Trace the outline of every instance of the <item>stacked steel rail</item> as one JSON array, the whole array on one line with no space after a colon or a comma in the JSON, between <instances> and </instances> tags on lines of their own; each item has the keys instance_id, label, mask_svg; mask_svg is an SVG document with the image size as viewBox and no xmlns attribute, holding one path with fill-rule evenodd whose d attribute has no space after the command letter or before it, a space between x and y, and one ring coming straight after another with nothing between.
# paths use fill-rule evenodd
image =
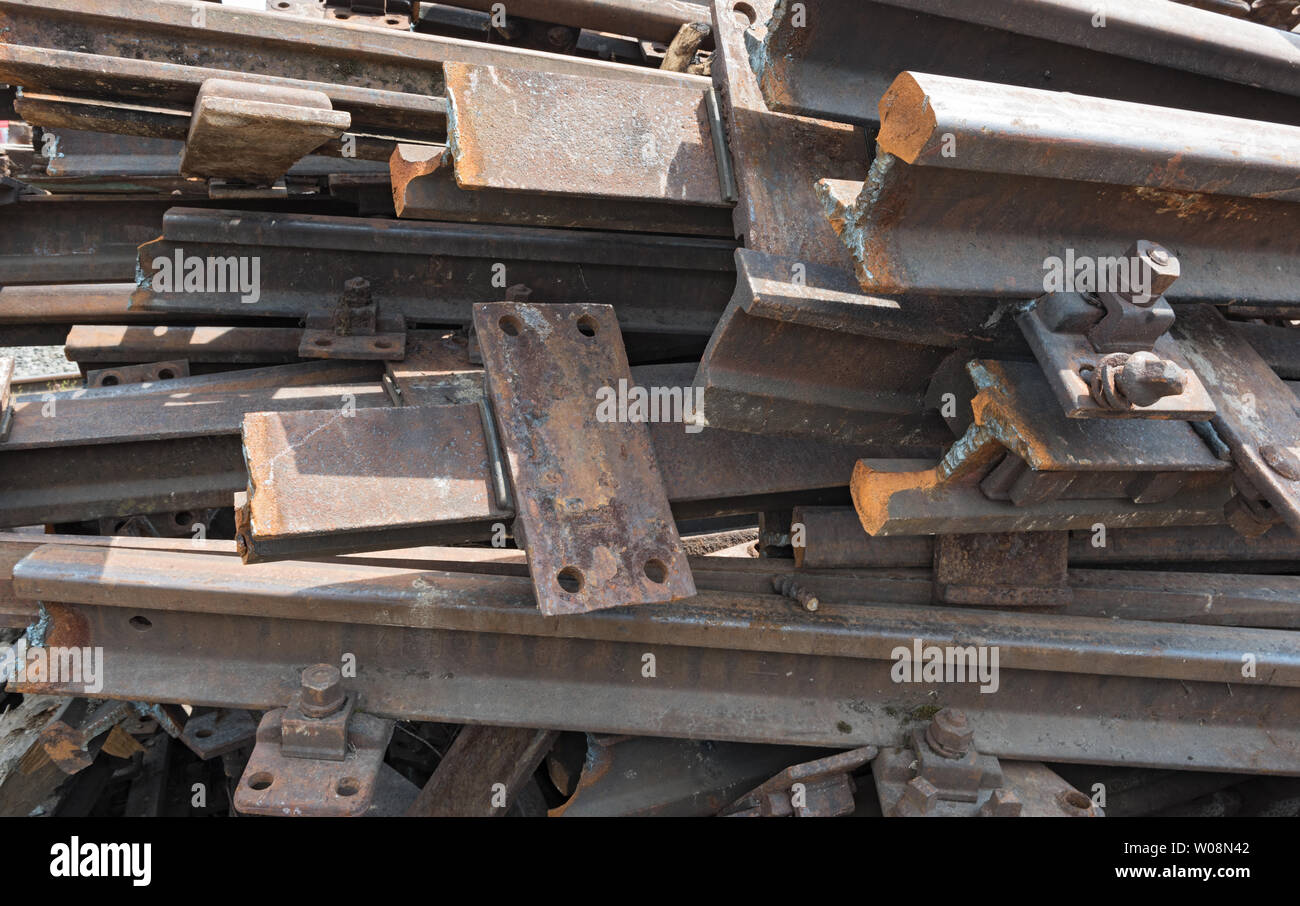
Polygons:
<instances>
[{"instance_id":1,"label":"stacked steel rail","mask_svg":"<svg viewBox=\"0 0 1300 906\"><path fill-rule=\"evenodd\" d=\"M107 663L98 708L60 706L41 743L73 774L140 713L204 759L225 758L239 812L494 814L484 776L509 777L508 800L521 803L540 764L568 799L554 813L663 812L686 805L628 798L609 763L648 765L694 740L727 741L712 777L671 776L672 794L728 802L725 814L844 814L868 799L880 814L1101 814L1090 781L1118 768L1300 777L1300 401L1300 283L1300 39L1281 18L1229 16L1163 0L1133 0L1102 16L1083 0L635 3L612 0L512 4L507 22L487 3L278 4L264 12L176 0L0 0L0 76L14 119L0 199L0 346L60 344L81 373L69 388L0 376L0 611L33 650L102 649ZM466 725L421 791L384 766L397 721ZM932 649L996 660L980 682L899 669ZM87 696L48 663L8 685L29 696ZM8 794L0 769L0 808L28 810L47 789L33 783ZM1124 267L1122 286L1094 280L1099 262ZM791 804L792 785L818 789L813 805Z\"/></svg>"}]
</instances>

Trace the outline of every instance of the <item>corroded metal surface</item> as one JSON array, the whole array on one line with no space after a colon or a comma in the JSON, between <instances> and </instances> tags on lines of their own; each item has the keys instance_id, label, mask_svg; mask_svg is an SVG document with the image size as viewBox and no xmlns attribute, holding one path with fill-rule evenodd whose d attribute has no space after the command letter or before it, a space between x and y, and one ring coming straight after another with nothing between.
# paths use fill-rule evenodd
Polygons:
<instances>
[{"instance_id":1,"label":"corroded metal surface","mask_svg":"<svg viewBox=\"0 0 1300 906\"><path fill-rule=\"evenodd\" d=\"M448 146L454 157L456 182L463 189L481 188L716 205L724 203L703 90L696 88L659 87L489 66L449 63L444 68L450 104Z\"/></svg>"},{"instance_id":2,"label":"corroded metal surface","mask_svg":"<svg viewBox=\"0 0 1300 906\"><path fill-rule=\"evenodd\" d=\"M163 219L164 238L139 246L140 287L133 300L146 310L237 317L300 317L332 311L346 279L366 277L381 309L416 323L469 324L471 305L523 294L532 302L589 301L616 306L624 330L708 334L724 307L733 285L734 242L644 234L442 223L315 215L290 215L231 210L213 211L173 207ZM238 292L163 292L154 285L158 259L173 260L178 252L202 258L256 258L260 263L260 297L246 304Z\"/></svg>"},{"instance_id":3,"label":"corroded metal surface","mask_svg":"<svg viewBox=\"0 0 1300 906\"><path fill-rule=\"evenodd\" d=\"M866 137L861 127L772 113L764 102L748 60L746 28L766 20L773 0L756 0L738 7L729 0L713 0L713 29L718 48L713 65L713 75L727 127L727 136L736 169L739 198L734 214L735 234L745 237L745 247L812 263L843 267L849 258L824 219L813 186L818 178L860 179L872 159Z\"/></svg>"},{"instance_id":4,"label":"corroded metal surface","mask_svg":"<svg viewBox=\"0 0 1300 906\"><path fill-rule=\"evenodd\" d=\"M548 195L488 188L463 189L457 185L451 153L444 146L398 143L389 161L396 216L407 219L594 229L700 235L731 238L731 212L726 208L652 201Z\"/></svg>"},{"instance_id":5,"label":"corroded metal surface","mask_svg":"<svg viewBox=\"0 0 1300 906\"><path fill-rule=\"evenodd\" d=\"M1231 495L1229 464L1215 457L1189 423L1176 421L1068 419L1055 404L1050 389L1035 364L976 360L968 368L978 392L971 402L975 421L938 463L910 460L861 460L855 468L851 489L864 528L871 534L926 534L1087 529L1099 523L1112 527L1214 524L1224 521L1223 505Z\"/></svg>"},{"instance_id":6,"label":"corroded metal surface","mask_svg":"<svg viewBox=\"0 0 1300 906\"><path fill-rule=\"evenodd\" d=\"M924 605L912 609L830 604L811 615L774 596L703 594L689 602L617 609L553 620L537 612L526 577L465 577L324 563L287 564L243 568L234 557L188 554L132 558L91 548L31 555L15 571L20 592L46 601L82 597L96 606L51 604L50 644L102 644L118 668L108 676L113 697L266 708L282 703L297 686L299 669L330 651L356 652L359 663L385 662L386 672L360 671L353 684L371 712L387 716L644 734L822 745L899 745L917 708L965 707L982 713L975 742L981 751L1007 757L1297 773L1296 698L1288 685L1297 673L1292 633L973 611ZM892 683L890 651L917 638L928 644L998 644L1002 653L999 695L983 695L975 684ZM658 681L646 684L636 669L649 642L659 656ZM1241 680L1240 651L1256 651L1262 668L1256 681ZM1187 713L1192 708L1198 720L1151 722L1150 712ZM224 661L241 650L245 669L233 676ZM152 628L142 633L128 622L133 614L150 620ZM91 557L74 570L64 556ZM1050 704L1063 698L1076 705L1064 711Z\"/></svg>"},{"instance_id":7,"label":"corroded metal surface","mask_svg":"<svg viewBox=\"0 0 1300 906\"><path fill-rule=\"evenodd\" d=\"M851 251L860 285L869 292L925 292L1034 298L1046 289L1048 259L1103 259L1121 255L1134 236L1150 236L1175 252L1182 264L1182 277L1168 292L1168 300L1271 303L1296 302L1296 288L1281 275L1293 270L1300 248L1292 239L1300 213L1298 206L1275 198L1217 194L1216 178L1175 177L1122 163L1144 144L1122 125L1129 108L1117 102L1094 101L1096 118L1088 145L1059 144L1045 148L1014 142L1000 151L1000 114L987 123L973 116L966 125L972 150L969 160L956 144L956 158L920 158L913 164L882 150L862 182L822 179L817 185L832 224ZM1255 191L1266 185L1292 192L1295 184L1281 178L1266 149L1260 175L1238 178L1238 191ZM931 93L901 93L884 117L916 122ZM979 86L979 92L1024 96L1029 90ZM1060 102L1052 92L1036 92L1049 111ZM1198 134L1188 126L1177 140L1195 147ZM1162 188L1167 183L1198 186L1197 191ZM1221 164L1207 164L1200 174L1224 172ZM1254 169L1254 156L1237 165L1247 173ZM1187 123L1213 118L1186 113ZM1036 175L1048 161L1054 176ZM993 173L979 159L999 161ZM1149 174L1142 185L1130 184L1141 173Z\"/></svg>"},{"instance_id":8,"label":"corroded metal surface","mask_svg":"<svg viewBox=\"0 0 1300 906\"><path fill-rule=\"evenodd\" d=\"M351 362L325 362L278 366L136 384L63 391L17 401L12 434L0 448L3 452L59 446L101 444L238 433L245 412L256 410L295 410L389 405L378 380L382 367L379 363Z\"/></svg>"},{"instance_id":9,"label":"corroded metal surface","mask_svg":"<svg viewBox=\"0 0 1300 906\"><path fill-rule=\"evenodd\" d=\"M431 532L444 523L490 523L512 515L496 505L479 405L411 406L396 409L350 410L345 407L323 412L248 413L243 420L244 457L250 471L247 506L241 513L241 549L246 559L256 560L260 542L272 543L285 535L330 536L329 543L346 544L346 538L379 526L397 533L417 525Z\"/></svg>"},{"instance_id":10,"label":"corroded metal surface","mask_svg":"<svg viewBox=\"0 0 1300 906\"><path fill-rule=\"evenodd\" d=\"M508 463L539 607L546 614L575 613L627 604L674 600L695 594L695 587L670 509L645 423L604 419L597 413L601 398L631 379L621 337L611 306L496 303L475 306L475 324L483 355L491 403Z\"/></svg>"},{"instance_id":11,"label":"corroded metal surface","mask_svg":"<svg viewBox=\"0 0 1300 906\"><path fill-rule=\"evenodd\" d=\"M1219 412L1211 423L1231 450L1233 460L1268 501L1274 512L1294 530L1300 529L1300 423L1295 395L1242 337L1231 329L1229 322L1210 305L1186 307L1173 329L1185 352L1197 371L1207 375L1209 390Z\"/></svg>"},{"instance_id":12,"label":"corroded metal surface","mask_svg":"<svg viewBox=\"0 0 1300 906\"><path fill-rule=\"evenodd\" d=\"M1000 309L997 301L980 299L949 300L915 296L895 298L863 295L847 271L739 248L736 253L737 284L734 295L711 338L694 381L703 390L705 416L710 426L764 434L822 438L869 447L877 455L921 456L937 452L951 441L951 433L924 399L936 369L952 349L1015 349L1023 346L1012 325L1011 312Z\"/></svg>"},{"instance_id":13,"label":"corroded metal surface","mask_svg":"<svg viewBox=\"0 0 1300 906\"><path fill-rule=\"evenodd\" d=\"M1086 0L983 0L977 4L941 0L826 0L809 6L783 0L776 7L752 59L771 109L872 125L877 119L877 103L896 74L905 70L1235 115L1248 108L1269 121L1300 123L1296 73L1300 67L1300 40L1244 22L1233 21L1202 10L1179 8L1163 0L1132 0L1103 8Z\"/></svg>"}]
</instances>

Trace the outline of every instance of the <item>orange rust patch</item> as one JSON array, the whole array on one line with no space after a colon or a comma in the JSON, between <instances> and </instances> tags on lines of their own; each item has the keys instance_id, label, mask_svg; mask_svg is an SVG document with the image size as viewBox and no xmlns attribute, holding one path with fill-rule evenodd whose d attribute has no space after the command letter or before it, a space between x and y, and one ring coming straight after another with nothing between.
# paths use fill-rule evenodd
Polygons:
<instances>
[{"instance_id":1,"label":"orange rust patch","mask_svg":"<svg viewBox=\"0 0 1300 906\"><path fill-rule=\"evenodd\" d=\"M50 618L50 625L45 637L46 647L82 648L93 647L92 636L88 620L79 610L62 603L46 603L45 608Z\"/></svg>"},{"instance_id":2,"label":"orange rust patch","mask_svg":"<svg viewBox=\"0 0 1300 906\"><path fill-rule=\"evenodd\" d=\"M887 472L874 470L864 460L860 460L855 466L850 485L855 508L864 529L870 535L875 535L888 520L890 498L896 493L909 490L931 490L939 485L938 468L934 467L917 472Z\"/></svg>"},{"instance_id":3,"label":"orange rust patch","mask_svg":"<svg viewBox=\"0 0 1300 906\"><path fill-rule=\"evenodd\" d=\"M911 72L905 72L897 76L878 104L881 126L877 139L880 149L910 163L914 163L932 137L937 124L937 118L925 92Z\"/></svg>"}]
</instances>

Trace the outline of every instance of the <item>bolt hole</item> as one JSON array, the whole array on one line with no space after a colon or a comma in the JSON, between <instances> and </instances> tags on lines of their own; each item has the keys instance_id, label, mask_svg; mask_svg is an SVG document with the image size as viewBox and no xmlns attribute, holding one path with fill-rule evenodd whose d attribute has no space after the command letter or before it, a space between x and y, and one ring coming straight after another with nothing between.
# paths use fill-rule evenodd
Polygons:
<instances>
[{"instance_id":1,"label":"bolt hole","mask_svg":"<svg viewBox=\"0 0 1300 906\"><path fill-rule=\"evenodd\" d=\"M1081 810L1088 810L1092 805L1091 800L1084 794L1077 790L1069 790L1062 795L1061 800L1064 804L1070 807Z\"/></svg>"},{"instance_id":2,"label":"bolt hole","mask_svg":"<svg viewBox=\"0 0 1300 906\"><path fill-rule=\"evenodd\" d=\"M510 315L506 315L501 318L498 323L501 330L508 336L518 336L522 329L522 322L516 317Z\"/></svg>"},{"instance_id":3,"label":"bolt hole","mask_svg":"<svg viewBox=\"0 0 1300 906\"><path fill-rule=\"evenodd\" d=\"M594 317L584 315L577 320L577 328L579 333L586 337L592 337L596 336L598 323Z\"/></svg>"},{"instance_id":4,"label":"bolt hole","mask_svg":"<svg viewBox=\"0 0 1300 906\"><path fill-rule=\"evenodd\" d=\"M347 13L339 13L335 13L337 19L348 19L351 15Z\"/></svg>"},{"instance_id":5,"label":"bolt hole","mask_svg":"<svg viewBox=\"0 0 1300 906\"><path fill-rule=\"evenodd\" d=\"M274 781L274 777L270 773L264 772L259 772L250 777L247 783L248 787L256 791L260 791L265 790L271 787Z\"/></svg>"},{"instance_id":6,"label":"bolt hole","mask_svg":"<svg viewBox=\"0 0 1300 906\"><path fill-rule=\"evenodd\" d=\"M396 25L400 24L399 19L392 17L386 19L387 24Z\"/></svg>"},{"instance_id":7,"label":"bolt hole","mask_svg":"<svg viewBox=\"0 0 1300 906\"><path fill-rule=\"evenodd\" d=\"M276 7L280 9L286 9L291 5L287 2L277 2Z\"/></svg>"},{"instance_id":8,"label":"bolt hole","mask_svg":"<svg viewBox=\"0 0 1300 906\"><path fill-rule=\"evenodd\" d=\"M336 786L336 793L341 797L349 797L354 796L359 792L360 784L356 779L348 777L340 780Z\"/></svg>"},{"instance_id":9,"label":"bolt hole","mask_svg":"<svg viewBox=\"0 0 1300 906\"><path fill-rule=\"evenodd\" d=\"M152 624L150 620L143 616L137 615L129 618L129 623L132 627L141 632L146 631L152 628Z\"/></svg>"},{"instance_id":10,"label":"bolt hole","mask_svg":"<svg viewBox=\"0 0 1300 906\"><path fill-rule=\"evenodd\" d=\"M161 380L169 380L173 379L177 376L174 371L170 369L161 369L158 373L158 378Z\"/></svg>"},{"instance_id":11,"label":"bolt hole","mask_svg":"<svg viewBox=\"0 0 1300 906\"><path fill-rule=\"evenodd\" d=\"M389 349L393 347L393 342L386 340L375 340L373 343L374 348L379 349Z\"/></svg>"},{"instance_id":12,"label":"bolt hole","mask_svg":"<svg viewBox=\"0 0 1300 906\"><path fill-rule=\"evenodd\" d=\"M332 340L322 337L314 340L314 345L321 347L328 347L332 345Z\"/></svg>"},{"instance_id":13,"label":"bolt hole","mask_svg":"<svg viewBox=\"0 0 1300 906\"><path fill-rule=\"evenodd\" d=\"M120 384L120 378L114 374L109 374L101 377L101 386L114 386Z\"/></svg>"},{"instance_id":14,"label":"bolt hole","mask_svg":"<svg viewBox=\"0 0 1300 906\"><path fill-rule=\"evenodd\" d=\"M204 739L211 737L214 731L210 729L205 728L196 730L195 735L197 738Z\"/></svg>"},{"instance_id":15,"label":"bolt hole","mask_svg":"<svg viewBox=\"0 0 1300 906\"><path fill-rule=\"evenodd\" d=\"M567 566L559 571L557 575L557 581L561 588L566 592L572 594L579 592L583 586L583 574L581 570L575 567Z\"/></svg>"},{"instance_id":16,"label":"bolt hole","mask_svg":"<svg viewBox=\"0 0 1300 906\"><path fill-rule=\"evenodd\" d=\"M192 525L195 520L194 515L188 511L181 511L174 514L173 518L176 525L182 527L188 527Z\"/></svg>"},{"instance_id":17,"label":"bolt hole","mask_svg":"<svg viewBox=\"0 0 1300 906\"><path fill-rule=\"evenodd\" d=\"M749 3L739 2L733 5L734 16L736 25L742 28L747 28L753 25L757 19L757 13Z\"/></svg>"},{"instance_id":18,"label":"bolt hole","mask_svg":"<svg viewBox=\"0 0 1300 906\"><path fill-rule=\"evenodd\" d=\"M668 568L664 562L656 558L652 558L645 563L644 572L647 578L656 583L661 584L665 582L668 576Z\"/></svg>"}]
</instances>

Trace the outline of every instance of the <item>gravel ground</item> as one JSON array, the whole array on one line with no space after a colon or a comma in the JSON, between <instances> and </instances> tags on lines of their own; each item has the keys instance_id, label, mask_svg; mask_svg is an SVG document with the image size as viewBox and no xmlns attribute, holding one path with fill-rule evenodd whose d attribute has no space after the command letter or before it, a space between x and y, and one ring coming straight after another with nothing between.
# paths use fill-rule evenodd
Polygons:
<instances>
[{"instance_id":1,"label":"gravel ground","mask_svg":"<svg viewBox=\"0 0 1300 906\"><path fill-rule=\"evenodd\" d=\"M39 377L48 375L68 373L77 370L76 366L65 358L63 346L38 347L25 346L23 347L0 347L0 357L11 357L16 359L14 378Z\"/></svg>"}]
</instances>

